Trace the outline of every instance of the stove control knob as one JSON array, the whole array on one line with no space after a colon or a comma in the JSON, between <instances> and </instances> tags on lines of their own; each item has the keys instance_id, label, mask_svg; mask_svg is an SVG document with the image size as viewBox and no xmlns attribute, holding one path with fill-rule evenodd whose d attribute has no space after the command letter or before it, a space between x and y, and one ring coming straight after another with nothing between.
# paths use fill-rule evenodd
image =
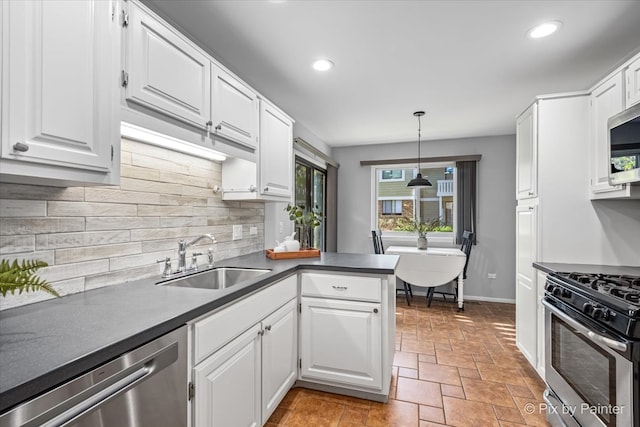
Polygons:
<instances>
[{"instance_id":1,"label":"stove control knob","mask_svg":"<svg viewBox=\"0 0 640 427\"><path fill-rule=\"evenodd\" d=\"M562 297L565 298L571 298L572 294L568 289L563 289L562 292Z\"/></svg>"},{"instance_id":2,"label":"stove control knob","mask_svg":"<svg viewBox=\"0 0 640 427\"><path fill-rule=\"evenodd\" d=\"M550 293L554 292L552 291L557 287L554 285L549 283L549 284L546 285L545 290Z\"/></svg>"},{"instance_id":3,"label":"stove control knob","mask_svg":"<svg viewBox=\"0 0 640 427\"><path fill-rule=\"evenodd\" d=\"M582 309L582 310L585 314L590 315L594 309L594 307L592 303L586 302L588 303L583 304Z\"/></svg>"},{"instance_id":4,"label":"stove control knob","mask_svg":"<svg viewBox=\"0 0 640 427\"><path fill-rule=\"evenodd\" d=\"M598 319L606 321L610 319L610 313L608 309L598 307L593 310L592 315L593 319Z\"/></svg>"},{"instance_id":5,"label":"stove control knob","mask_svg":"<svg viewBox=\"0 0 640 427\"><path fill-rule=\"evenodd\" d=\"M562 291L562 289L558 287L554 287L552 291L553 295L557 297L559 297L561 295Z\"/></svg>"}]
</instances>

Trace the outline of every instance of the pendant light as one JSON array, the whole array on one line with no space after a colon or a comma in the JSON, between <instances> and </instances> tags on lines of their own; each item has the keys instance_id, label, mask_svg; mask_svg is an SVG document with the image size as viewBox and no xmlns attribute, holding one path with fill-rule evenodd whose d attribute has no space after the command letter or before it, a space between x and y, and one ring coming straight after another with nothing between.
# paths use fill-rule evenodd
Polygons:
<instances>
[{"instance_id":1,"label":"pendant light","mask_svg":"<svg viewBox=\"0 0 640 427\"><path fill-rule=\"evenodd\" d=\"M421 135L421 122L420 118L425 115L425 111L417 111L412 114L418 118L418 171L417 176L410 181L407 185L407 187L412 187L416 188L432 186L432 183L427 179L423 177L420 171L420 167L421 159L420 155Z\"/></svg>"}]
</instances>

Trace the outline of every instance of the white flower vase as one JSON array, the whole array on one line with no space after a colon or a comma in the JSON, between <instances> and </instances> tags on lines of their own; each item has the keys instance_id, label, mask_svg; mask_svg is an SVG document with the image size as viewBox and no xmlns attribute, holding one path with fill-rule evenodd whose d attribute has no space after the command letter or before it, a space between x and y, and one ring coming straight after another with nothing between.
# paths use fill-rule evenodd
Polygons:
<instances>
[{"instance_id":1,"label":"white flower vase","mask_svg":"<svg viewBox=\"0 0 640 427\"><path fill-rule=\"evenodd\" d=\"M417 249L422 250L426 250L428 246L428 241L425 234L419 234L417 241Z\"/></svg>"}]
</instances>

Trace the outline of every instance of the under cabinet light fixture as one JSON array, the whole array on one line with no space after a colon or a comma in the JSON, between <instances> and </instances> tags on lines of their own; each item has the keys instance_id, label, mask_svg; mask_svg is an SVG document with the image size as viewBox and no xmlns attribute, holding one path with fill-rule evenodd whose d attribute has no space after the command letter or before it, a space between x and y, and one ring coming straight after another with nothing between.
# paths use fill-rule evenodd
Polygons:
<instances>
[{"instance_id":1,"label":"under cabinet light fixture","mask_svg":"<svg viewBox=\"0 0 640 427\"><path fill-rule=\"evenodd\" d=\"M226 156L214 150L163 134L125 122L121 122L121 135L122 137L165 148L171 150L215 161L222 161L226 160Z\"/></svg>"},{"instance_id":2,"label":"under cabinet light fixture","mask_svg":"<svg viewBox=\"0 0 640 427\"><path fill-rule=\"evenodd\" d=\"M551 22L546 22L536 26L530 29L527 33L528 37L533 39L537 39L546 37L556 32L563 24L559 21L549 21Z\"/></svg>"}]
</instances>

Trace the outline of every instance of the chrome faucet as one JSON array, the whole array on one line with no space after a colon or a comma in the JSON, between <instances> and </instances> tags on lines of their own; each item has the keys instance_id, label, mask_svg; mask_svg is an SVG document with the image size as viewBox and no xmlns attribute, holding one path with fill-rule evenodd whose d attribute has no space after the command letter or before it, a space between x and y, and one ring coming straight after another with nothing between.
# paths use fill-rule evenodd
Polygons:
<instances>
[{"instance_id":1,"label":"chrome faucet","mask_svg":"<svg viewBox=\"0 0 640 427\"><path fill-rule=\"evenodd\" d=\"M204 238L208 238L214 243L216 243L216 239L210 234L204 234L187 243L185 239L178 240L178 264L177 273L182 273L186 271L186 250L188 247L193 245L199 241Z\"/></svg>"}]
</instances>

